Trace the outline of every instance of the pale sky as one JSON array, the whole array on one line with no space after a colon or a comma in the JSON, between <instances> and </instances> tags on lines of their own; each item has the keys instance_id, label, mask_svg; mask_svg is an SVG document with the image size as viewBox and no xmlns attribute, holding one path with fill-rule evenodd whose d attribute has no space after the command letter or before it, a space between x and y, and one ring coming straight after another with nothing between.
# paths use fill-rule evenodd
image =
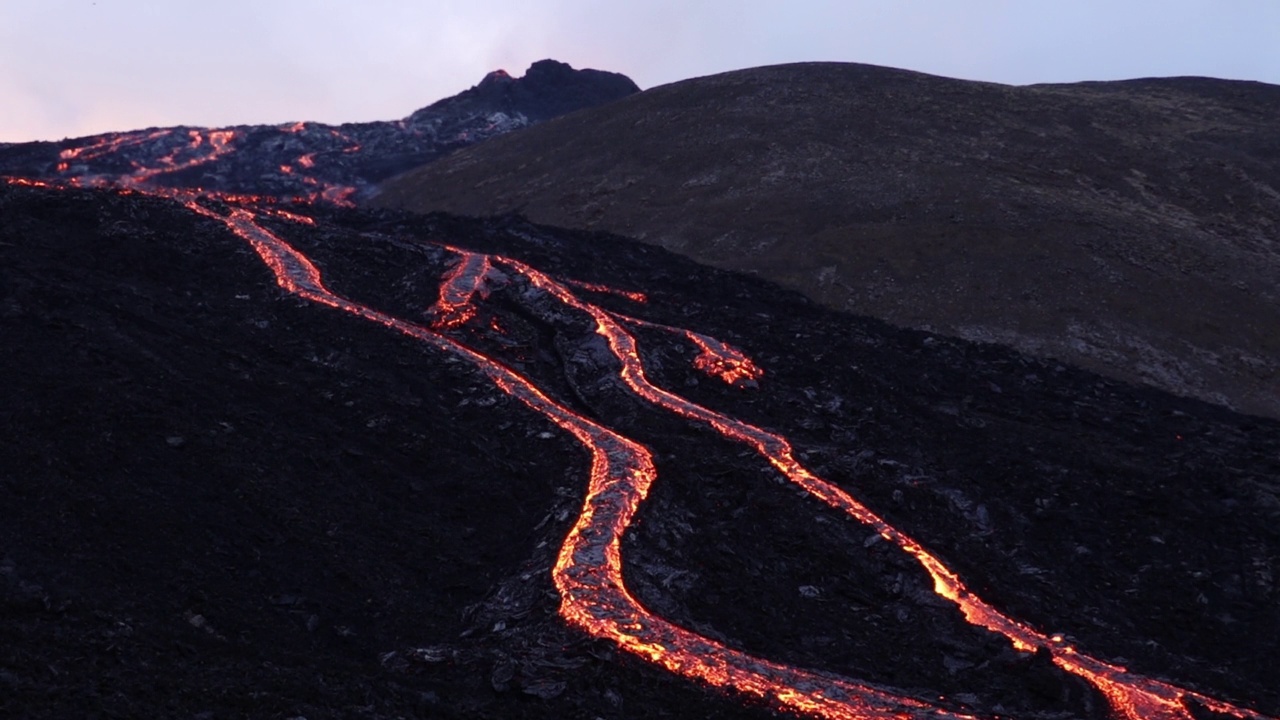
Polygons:
<instances>
[{"instance_id":1,"label":"pale sky","mask_svg":"<svg viewBox=\"0 0 1280 720\"><path fill-rule=\"evenodd\" d=\"M645 89L682 79L760 65L813 60L872 63L954 77L1018 84L1197 74L1280 84L1280 0L650 0L218 0L0 0L0 142L71 137L107 131L182 124L210 126L307 120L337 122L395 119L473 85L491 70L502 68L518 76L534 61L551 57L575 66L623 72Z\"/></svg>"}]
</instances>

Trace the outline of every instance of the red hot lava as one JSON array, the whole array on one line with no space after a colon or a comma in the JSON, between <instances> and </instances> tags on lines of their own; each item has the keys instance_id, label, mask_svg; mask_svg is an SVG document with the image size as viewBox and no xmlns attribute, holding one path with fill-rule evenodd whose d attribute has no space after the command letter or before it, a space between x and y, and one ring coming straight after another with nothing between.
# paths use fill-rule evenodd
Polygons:
<instances>
[{"instance_id":1,"label":"red hot lava","mask_svg":"<svg viewBox=\"0 0 1280 720\"><path fill-rule=\"evenodd\" d=\"M692 363L695 369L735 387L754 388L765 372L740 350L715 338L688 330L643 320L617 312L606 311L611 318L633 326L653 328L685 337L699 350L699 354Z\"/></svg>"},{"instance_id":2,"label":"red hot lava","mask_svg":"<svg viewBox=\"0 0 1280 720\"><path fill-rule=\"evenodd\" d=\"M158 178L212 163L236 152L237 131L229 129L207 131L187 130L188 143L173 148L166 154L149 163L133 162L133 172L109 177L82 172L67 180L70 185L102 187L112 185L167 194L156 182ZM173 129L119 134L101 138L88 145L61 150L56 168L59 173L78 171L75 163L107 158L128 148L173 135ZM277 168L282 175L295 177L315 189L309 199L339 206L352 207L357 188L324 181L316 176L300 174L294 166L286 164ZM355 153L360 151L360 145L337 130L330 130L330 136L344 144L341 153ZM306 170L315 170L315 153L308 153L297 158L296 165ZM279 128L291 134L306 132L305 122Z\"/></svg>"},{"instance_id":3,"label":"red hot lava","mask_svg":"<svg viewBox=\"0 0 1280 720\"><path fill-rule=\"evenodd\" d=\"M209 132L208 143L210 151L204 154L197 154L205 142L203 134L196 130L189 131L190 143L187 147L176 149L166 156L160 159L160 166L151 168L140 168L121 180L127 185L135 187L144 186L158 176L174 173L210 163L234 151L231 142L237 137L234 130L217 130ZM190 156L185 159L178 159L184 155Z\"/></svg>"},{"instance_id":4,"label":"red hot lava","mask_svg":"<svg viewBox=\"0 0 1280 720\"><path fill-rule=\"evenodd\" d=\"M565 284L595 293L613 295L627 299L633 302L643 304L648 302L648 296L641 292L623 290L600 284L586 282L574 280L564 280Z\"/></svg>"},{"instance_id":5,"label":"red hot lava","mask_svg":"<svg viewBox=\"0 0 1280 720\"><path fill-rule=\"evenodd\" d=\"M160 130L148 133L137 132L112 135L86 146L65 149L60 152L59 157L64 162L59 165L59 171L65 171L69 163L76 160L87 161L113 154L126 147L137 145L169 135L172 130Z\"/></svg>"}]
</instances>

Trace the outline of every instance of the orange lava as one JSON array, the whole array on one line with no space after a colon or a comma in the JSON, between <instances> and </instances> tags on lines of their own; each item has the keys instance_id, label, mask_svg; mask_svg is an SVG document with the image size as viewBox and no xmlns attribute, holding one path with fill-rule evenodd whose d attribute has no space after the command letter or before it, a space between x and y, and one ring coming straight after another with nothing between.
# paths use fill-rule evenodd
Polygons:
<instances>
[{"instance_id":1,"label":"orange lava","mask_svg":"<svg viewBox=\"0 0 1280 720\"><path fill-rule=\"evenodd\" d=\"M644 320L616 312L606 311L610 317L634 326L653 328L683 336L699 349L699 354L693 362L694 368L710 376L717 378L730 385L742 388L755 387L757 383L764 375L764 371L740 350L728 344L709 336L684 329Z\"/></svg>"},{"instance_id":2,"label":"orange lava","mask_svg":"<svg viewBox=\"0 0 1280 720\"><path fill-rule=\"evenodd\" d=\"M231 144L237 135L233 130L217 130L209 132L207 141L210 149L208 153L198 154L207 139L199 130L189 130L190 142L188 146L177 149L160 159L158 166L149 168L139 168L133 173L120 179L126 187L144 188L157 177L200 166L211 162L233 151Z\"/></svg>"},{"instance_id":3,"label":"orange lava","mask_svg":"<svg viewBox=\"0 0 1280 720\"><path fill-rule=\"evenodd\" d=\"M647 380L634 337L624 330L611 312L578 300L565 286L521 262L503 258L500 262L571 307L590 314L597 322L596 332L606 340L621 365L620 376L635 394L655 405L712 428L723 436L751 447L793 483L830 506L867 525L917 560L933 579L935 593L953 602L969 622L1005 636L1017 650L1028 652L1044 647L1059 668L1083 678L1102 691L1118 714L1128 719L1194 720L1189 699L1217 712L1244 719L1263 720L1267 717L1246 708L1215 700L1161 681L1145 677L1080 653L1077 649L1002 614L973 593L943 562L910 537L898 530L840 488L814 475L796 460L789 442L779 435L725 416L653 385ZM563 553L556 573L566 570Z\"/></svg>"},{"instance_id":4,"label":"orange lava","mask_svg":"<svg viewBox=\"0 0 1280 720\"><path fill-rule=\"evenodd\" d=\"M342 207L354 207L354 202L350 199L356 194L356 188L347 186L331 185L326 185L320 194L320 199L330 204Z\"/></svg>"},{"instance_id":5,"label":"orange lava","mask_svg":"<svg viewBox=\"0 0 1280 720\"><path fill-rule=\"evenodd\" d=\"M742 352L714 338L696 333L686 332L687 337L699 347L701 352L694 362L696 368L709 375L719 378L729 385L741 387L750 387L764 376L763 370L758 367Z\"/></svg>"},{"instance_id":6,"label":"orange lava","mask_svg":"<svg viewBox=\"0 0 1280 720\"><path fill-rule=\"evenodd\" d=\"M552 576L561 595L561 616L597 636L613 640L627 650L685 676L780 704L792 710L839 720L972 717L867 684L816 671L806 671L756 658L674 625L651 614L632 597L622 583L621 538L657 474L648 449L556 402L518 373L456 341L423 326L396 318L335 294L324 286L319 270L305 256L256 223L251 211L239 208L224 216L204 207L193 197L184 201L192 211L220 221L249 243L273 272L280 288L303 298L381 324L469 362L498 387L572 435L592 452L591 477L583 510L563 544Z\"/></svg>"},{"instance_id":7,"label":"orange lava","mask_svg":"<svg viewBox=\"0 0 1280 720\"><path fill-rule=\"evenodd\" d=\"M58 187L51 183L39 180L17 177L4 177L6 184L17 186L52 189Z\"/></svg>"},{"instance_id":8,"label":"orange lava","mask_svg":"<svg viewBox=\"0 0 1280 720\"><path fill-rule=\"evenodd\" d=\"M99 158L116 152L123 148L148 142L171 134L172 130L161 130L148 133L140 132L114 134L103 138L92 144L76 148L63 149L58 156L64 161L71 161L75 160L86 161Z\"/></svg>"},{"instance_id":9,"label":"orange lava","mask_svg":"<svg viewBox=\"0 0 1280 720\"><path fill-rule=\"evenodd\" d=\"M187 130L187 144L174 149L148 166L135 165L134 171L110 179L94 175L70 178L67 182L76 187L101 187L109 185L168 194L154 182L160 177L212 163L234 152L237 131L229 129L207 131ZM85 146L61 150L56 170L61 173L72 171L72 162L104 158L125 148L172 135L172 129L149 132L140 132L112 135ZM297 176L306 184L316 188L309 200L351 208L357 188L325 182L311 176L300 175L294 166L286 164L278 167L281 174ZM330 130L331 135L345 142L344 153L359 152L360 145L336 130ZM314 152L297 157L296 166L309 170L315 167ZM281 127L285 132L300 133L306 129L305 122Z\"/></svg>"}]
</instances>

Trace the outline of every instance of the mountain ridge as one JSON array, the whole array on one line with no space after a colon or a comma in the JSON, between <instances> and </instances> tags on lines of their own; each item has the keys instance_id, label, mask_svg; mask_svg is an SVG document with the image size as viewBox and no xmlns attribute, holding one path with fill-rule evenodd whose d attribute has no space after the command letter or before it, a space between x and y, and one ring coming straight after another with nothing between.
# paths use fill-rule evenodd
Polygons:
<instances>
[{"instance_id":1,"label":"mountain ridge","mask_svg":"<svg viewBox=\"0 0 1280 720\"><path fill-rule=\"evenodd\" d=\"M761 273L833 307L975 340L994 342L1255 413L1280 415L1280 349L1272 329L1280 324L1280 251L1274 239L1280 220L1280 148L1267 120L1280 112L1280 88L1255 82L1181 78L1056 85L1004 86L854 64L814 63L750 69L674 83L388 180L374 205L485 214L517 210L540 222L618 232L662 245L713 265Z\"/></svg>"}]
</instances>

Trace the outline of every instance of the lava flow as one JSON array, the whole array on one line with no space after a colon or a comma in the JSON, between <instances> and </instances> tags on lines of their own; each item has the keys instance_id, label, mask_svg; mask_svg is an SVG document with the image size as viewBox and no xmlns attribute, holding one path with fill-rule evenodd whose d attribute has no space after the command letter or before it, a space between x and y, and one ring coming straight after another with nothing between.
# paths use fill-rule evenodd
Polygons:
<instances>
[{"instance_id":1,"label":"lava flow","mask_svg":"<svg viewBox=\"0 0 1280 720\"><path fill-rule=\"evenodd\" d=\"M488 256L468 252L446 278L442 286L439 300L429 312L436 318L432 325L437 329L451 328L463 325L475 315L476 309L473 299L476 294L487 295L483 285L485 277L491 268Z\"/></svg>"},{"instance_id":2,"label":"lava flow","mask_svg":"<svg viewBox=\"0 0 1280 720\"><path fill-rule=\"evenodd\" d=\"M180 183L174 179L178 174L205 166L216 168L218 161L236 153L245 133L235 129L202 130L190 129L180 136L174 128L155 131L124 133L105 136L89 144L60 150L55 170L60 180L72 186L91 187L121 186L164 195ZM340 206L349 206L358 189L350 185L326 181L315 175L315 153L307 153L295 158L296 165L284 164L277 167L279 173L311 189L305 199ZM359 153L361 145L341 132L330 129L327 134L330 142L342 143L340 154ZM151 154L168 149L165 153L146 161L131 160L124 151L145 145ZM132 170L121 172L91 172L88 162L103 161L115 168L128 165ZM278 128L289 135L312 132L304 122ZM185 141L173 142L183 136Z\"/></svg>"},{"instance_id":3,"label":"lava flow","mask_svg":"<svg viewBox=\"0 0 1280 720\"><path fill-rule=\"evenodd\" d=\"M643 304L648 302L648 298L646 294L640 292L623 290L600 284L574 280L564 280L565 283L574 287L596 293L616 296L625 298L634 302Z\"/></svg>"},{"instance_id":4,"label":"lava flow","mask_svg":"<svg viewBox=\"0 0 1280 720\"><path fill-rule=\"evenodd\" d=\"M621 539L657 474L648 449L554 401L523 376L459 342L420 325L396 318L335 294L324 285L319 270L304 255L254 221L253 212L239 208L224 216L208 209L192 197L184 202L193 212L222 221L234 233L247 240L274 274L280 287L307 300L332 307L398 331L468 361L505 392L535 410L579 440L592 454L591 480L582 512L561 548L553 575L561 600L561 616L596 636L609 638L627 650L685 676L780 703L790 709L839 720L884 719L908 717L973 718L883 689L828 674L788 667L739 652L652 615L631 596L622 582ZM490 260L489 256L466 252L459 266L450 273L437 306L448 312L456 301L474 296ZM502 257L497 259L519 270L528 267Z\"/></svg>"},{"instance_id":5,"label":"lava flow","mask_svg":"<svg viewBox=\"0 0 1280 720\"><path fill-rule=\"evenodd\" d=\"M115 154L124 148L140 144L167 136L171 134L171 130L159 130L149 133L128 133L109 136L89 145L73 148L64 149L59 154L60 162L57 167L58 172L67 172L70 168L70 164L75 161L83 162Z\"/></svg>"},{"instance_id":6,"label":"lava flow","mask_svg":"<svg viewBox=\"0 0 1280 720\"><path fill-rule=\"evenodd\" d=\"M459 268L488 268L492 262L505 267L568 306L589 314L621 365L620 377L636 395L655 405L711 427L724 436L750 446L792 482L829 505L862 522L915 558L933 579L935 592L958 606L967 621L1007 637L1017 650L1031 652L1043 648L1059 668L1083 678L1099 689L1121 716L1132 719L1192 719L1192 702L1219 713L1260 720L1266 716L1164 682L1129 673L1126 669L1082 654L1076 648L1002 614L970 591L956 574L915 540L898 530L842 490L811 473L795 459L789 442L783 437L716 412L653 385L647 379L634 337L620 326L619 319L685 333L702 351L695 365L736 369L718 375L731 385L740 382L745 372L754 380L757 371L739 351L705 336L626 317L580 300L563 284L519 261L455 250L463 255L457 270L447 275L439 305L455 308L457 298L474 296L478 280L475 272L461 272ZM620 552L617 543L635 507L611 508L606 516L619 525L602 534L610 540L595 556L578 552L582 533L591 529L599 511L593 499L600 498L611 485L593 469L593 483L582 517L565 544L554 574L564 599L564 617L678 673L776 699L784 705L830 717L849 717L809 704L813 698L797 699L775 685L761 692L757 683L775 667L718 646L715 653L761 674L749 679L704 669L688 656L701 657L715 645L704 638L672 637L665 634L669 627L645 612L645 622L630 626L645 633L617 631L615 603L643 612L622 587ZM609 583L593 589L600 594L616 586L621 595L600 613L583 615L575 601L578 589L589 596L593 587L579 579L604 572ZM866 693L853 717L863 717L879 691L864 685L859 691ZM652 477L643 472L633 482L643 483L640 498ZM584 563L583 557L595 557L596 568Z\"/></svg>"},{"instance_id":7,"label":"lava flow","mask_svg":"<svg viewBox=\"0 0 1280 720\"><path fill-rule=\"evenodd\" d=\"M763 376L765 372L741 351L728 344L710 336L683 329L639 319L616 312L608 312L608 316L634 326L648 327L683 336L699 349L699 354L693 362L695 369L735 387L746 388L758 387L757 383Z\"/></svg>"},{"instance_id":8,"label":"lava flow","mask_svg":"<svg viewBox=\"0 0 1280 720\"><path fill-rule=\"evenodd\" d=\"M649 449L552 398L525 376L447 334L476 318L476 303L489 295L491 283L523 283L524 292L551 298L569 310L589 316L617 362L618 377L635 396L656 407L702 425L753 450L792 483L836 510L860 521L915 559L932 578L935 592L955 605L968 622L1003 636L1019 651L1048 653L1056 666L1089 682L1107 698L1117 716L1132 720L1193 720L1196 707L1245 720L1274 720L1253 711L1127 671L1007 616L974 594L942 560L838 487L812 473L796 460L790 443L783 436L719 413L649 382L636 338L623 325L645 326L682 335L698 352L694 366L737 387L751 387L764 375L744 353L707 335L626 316L580 299L569 286L519 260L440 246L458 256L458 263L446 274L431 314L431 327L389 315L328 290L319 269L302 253L257 221L258 214L271 214L294 222L314 224L314 219L275 207L265 199L175 190L152 190L220 223L251 246L286 292L397 331L471 364L494 385L573 436L591 453L590 480L581 511L560 550L551 575L561 598L560 614L568 623L682 676L758 698L793 712L838 720L920 717L967 718L973 715L882 687L820 671L800 669L751 656L653 615L630 594L623 582L621 541L657 475ZM119 181L132 191L147 191L146 183L157 175L200 164L200 157L179 160L176 153L157 168L139 169ZM229 150L233 135L228 131L207 141L193 132L190 152L207 146L210 159ZM605 292L643 302L643 296L584 283L571 283L590 292ZM229 211L211 209L210 198L231 204Z\"/></svg>"}]
</instances>

